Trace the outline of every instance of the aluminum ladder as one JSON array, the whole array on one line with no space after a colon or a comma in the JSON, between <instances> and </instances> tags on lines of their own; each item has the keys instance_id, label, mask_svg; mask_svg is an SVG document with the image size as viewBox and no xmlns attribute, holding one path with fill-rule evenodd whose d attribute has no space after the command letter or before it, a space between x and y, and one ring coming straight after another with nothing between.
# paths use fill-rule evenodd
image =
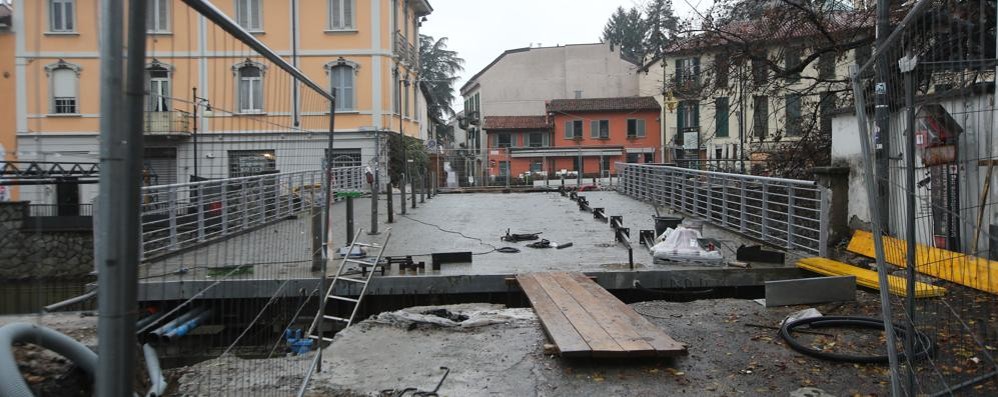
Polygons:
<instances>
[{"instance_id":1,"label":"aluminum ladder","mask_svg":"<svg viewBox=\"0 0 998 397\"><path fill-rule=\"evenodd\" d=\"M385 230L386 235L383 244L363 243L357 242L357 238L363 233L362 227L356 234L340 264L323 298L325 302L320 308L309 329L308 336L313 339L319 339L314 333L319 323L320 318L344 324L344 328L349 327L353 322L376 269L380 265L385 247L391 238L391 227ZM345 318L324 314L324 308L334 300L346 305L353 305L349 317ZM340 282L361 285L361 291L356 298L335 294L336 288ZM378 250L374 261L352 258L351 255L356 247L368 248ZM362 267L370 267L366 273L366 277L351 277L343 272L348 268L348 264L356 264ZM332 342L333 338L323 337L323 341Z\"/></svg>"}]
</instances>

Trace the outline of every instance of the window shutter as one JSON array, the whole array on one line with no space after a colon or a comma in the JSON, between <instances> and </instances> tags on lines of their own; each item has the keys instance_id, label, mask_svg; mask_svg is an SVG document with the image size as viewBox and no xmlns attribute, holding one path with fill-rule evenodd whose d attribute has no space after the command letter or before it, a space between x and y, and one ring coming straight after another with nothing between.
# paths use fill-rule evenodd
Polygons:
<instances>
[{"instance_id":1,"label":"window shutter","mask_svg":"<svg viewBox=\"0 0 998 397\"><path fill-rule=\"evenodd\" d=\"M640 137L645 137L645 120L641 119L640 119L638 120L637 121L637 136Z\"/></svg>"},{"instance_id":2,"label":"window shutter","mask_svg":"<svg viewBox=\"0 0 998 397\"><path fill-rule=\"evenodd\" d=\"M682 132L681 129L685 126L686 122L685 123L686 114L685 109L685 104L680 103L677 109L677 131L681 136Z\"/></svg>"},{"instance_id":3,"label":"window shutter","mask_svg":"<svg viewBox=\"0 0 998 397\"><path fill-rule=\"evenodd\" d=\"M353 8L354 0L340 0L343 1L343 28L350 28L354 27L353 18Z\"/></svg>"},{"instance_id":4,"label":"window shutter","mask_svg":"<svg viewBox=\"0 0 998 397\"><path fill-rule=\"evenodd\" d=\"M729 119L729 106L727 97L720 97L716 99L715 112L716 136L719 137L728 137L729 135L728 129Z\"/></svg>"},{"instance_id":5,"label":"window shutter","mask_svg":"<svg viewBox=\"0 0 998 397\"><path fill-rule=\"evenodd\" d=\"M599 136L599 121L591 121L591 138L598 138Z\"/></svg>"},{"instance_id":6,"label":"window shutter","mask_svg":"<svg viewBox=\"0 0 998 397\"><path fill-rule=\"evenodd\" d=\"M573 126L573 122L571 121L566 121L565 124L564 132L564 136L566 139L570 139L574 137Z\"/></svg>"},{"instance_id":7,"label":"window shutter","mask_svg":"<svg viewBox=\"0 0 998 397\"><path fill-rule=\"evenodd\" d=\"M69 69L61 68L63 69L56 69L53 73L53 95L56 97L71 97L76 98L76 83L75 72Z\"/></svg>"},{"instance_id":8,"label":"window shutter","mask_svg":"<svg viewBox=\"0 0 998 397\"><path fill-rule=\"evenodd\" d=\"M342 27L341 11L342 7L342 0L330 0L330 28L334 29Z\"/></svg>"}]
</instances>

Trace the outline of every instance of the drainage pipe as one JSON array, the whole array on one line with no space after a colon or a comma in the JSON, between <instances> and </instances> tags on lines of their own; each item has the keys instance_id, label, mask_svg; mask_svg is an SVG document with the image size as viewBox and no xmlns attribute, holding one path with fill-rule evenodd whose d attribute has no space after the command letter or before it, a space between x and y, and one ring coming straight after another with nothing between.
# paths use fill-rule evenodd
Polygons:
<instances>
[{"instance_id":1,"label":"drainage pipe","mask_svg":"<svg viewBox=\"0 0 998 397\"><path fill-rule=\"evenodd\" d=\"M209 319L212 314L212 310L205 310L182 324L175 327L162 336L163 340L169 342L179 338L196 328L204 322Z\"/></svg>"},{"instance_id":2,"label":"drainage pipe","mask_svg":"<svg viewBox=\"0 0 998 397\"><path fill-rule=\"evenodd\" d=\"M159 319L165 316L166 312L164 311L159 311L143 318L137 321L136 328L141 330L153 323L159 321Z\"/></svg>"},{"instance_id":3,"label":"drainage pipe","mask_svg":"<svg viewBox=\"0 0 998 397\"><path fill-rule=\"evenodd\" d=\"M157 353L151 345L145 344L143 347L144 356L151 385L147 395L149 397L155 397L163 395L167 387L167 383L163 375Z\"/></svg>"},{"instance_id":4,"label":"drainage pipe","mask_svg":"<svg viewBox=\"0 0 998 397\"><path fill-rule=\"evenodd\" d=\"M22 397L33 396L31 390L20 373L18 365L15 360L12 347L13 343L20 342L35 344L55 352L65 357L81 368L91 377L95 375L97 363L97 354L82 344L70 337L49 328L27 323L12 323L0 328L0 380L0 395Z\"/></svg>"},{"instance_id":5,"label":"drainage pipe","mask_svg":"<svg viewBox=\"0 0 998 397\"><path fill-rule=\"evenodd\" d=\"M95 298L97 295L97 290L95 289L79 296L75 297L62 301L43 307L43 312L53 312L65 307L68 306L86 301Z\"/></svg>"},{"instance_id":6,"label":"drainage pipe","mask_svg":"<svg viewBox=\"0 0 998 397\"><path fill-rule=\"evenodd\" d=\"M176 327L185 323L207 309L199 307L183 314L150 333L151 337L155 339L162 339L164 335Z\"/></svg>"}]
</instances>

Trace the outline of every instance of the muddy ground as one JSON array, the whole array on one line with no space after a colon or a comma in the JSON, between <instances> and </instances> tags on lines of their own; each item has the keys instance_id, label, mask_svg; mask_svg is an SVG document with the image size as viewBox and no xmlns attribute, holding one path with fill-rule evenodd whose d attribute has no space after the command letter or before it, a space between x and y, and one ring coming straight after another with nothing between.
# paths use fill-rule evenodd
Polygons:
<instances>
[{"instance_id":1,"label":"muddy ground","mask_svg":"<svg viewBox=\"0 0 998 397\"><path fill-rule=\"evenodd\" d=\"M15 358L27 383L36 396L88 396L92 394L92 384L86 374L60 355L31 344L22 344L14 347ZM49 327L67 335L94 349L96 348L97 336L96 329L97 317L90 312L72 312L37 315L0 316L0 326L17 322L24 322Z\"/></svg>"}]
</instances>

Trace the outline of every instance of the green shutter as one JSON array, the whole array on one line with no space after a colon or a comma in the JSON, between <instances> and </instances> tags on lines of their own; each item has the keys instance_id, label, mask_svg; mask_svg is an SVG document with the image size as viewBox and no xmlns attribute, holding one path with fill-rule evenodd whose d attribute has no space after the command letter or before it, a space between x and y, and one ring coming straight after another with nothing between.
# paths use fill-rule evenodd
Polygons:
<instances>
[{"instance_id":1,"label":"green shutter","mask_svg":"<svg viewBox=\"0 0 998 397\"><path fill-rule=\"evenodd\" d=\"M564 136L566 139L570 139L574 137L573 129L573 122L571 121L566 121L565 124L564 132Z\"/></svg>"},{"instance_id":2,"label":"green shutter","mask_svg":"<svg viewBox=\"0 0 998 397\"><path fill-rule=\"evenodd\" d=\"M637 119L639 120L636 120L637 128L637 136L640 137L645 137L645 120L641 119Z\"/></svg>"},{"instance_id":3,"label":"green shutter","mask_svg":"<svg viewBox=\"0 0 998 397\"><path fill-rule=\"evenodd\" d=\"M786 97L786 119L785 123L786 123L787 136L796 136L800 135L801 109L801 98L799 94L791 94Z\"/></svg>"},{"instance_id":4,"label":"green shutter","mask_svg":"<svg viewBox=\"0 0 998 397\"><path fill-rule=\"evenodd\" d=\"M685 104L681 102L677 108L677 114L676 123L677 131L679 131L686 125L685 119L686 117Z\"/></svg>"},{"instance_id":5,"label":"green shutter","mask_svg":"<svg viewBox=\"0 0 998 397\"><path fill-rule=\"evenodd\" d=\"M721 138L729 136L729 108L728 97L720 97L715 99L715 112L716 136L717 137Z\"/></svg>"},{"instance_id":6,"label":"green shutter","mask_svg":"<svg viewBox=\"0 0 998 397\"><path fill-rule=\"evenodd\" d=\"M591 138L598 138L599 136L599 121L591 121Z\"/></svg>"}]
</instances>

